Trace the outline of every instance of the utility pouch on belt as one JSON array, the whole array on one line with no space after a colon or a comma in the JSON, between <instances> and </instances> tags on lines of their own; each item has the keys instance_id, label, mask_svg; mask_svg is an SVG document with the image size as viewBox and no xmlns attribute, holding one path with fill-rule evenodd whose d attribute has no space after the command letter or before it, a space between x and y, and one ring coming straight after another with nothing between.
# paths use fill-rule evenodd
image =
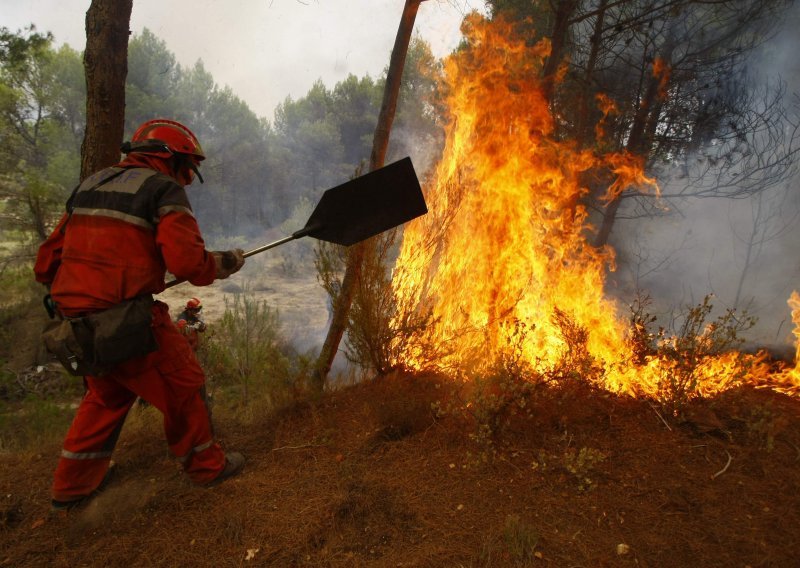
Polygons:
<instances>
[{"instance_id":1,"label":"utility pouch on belt","mask_svg":"<svg viewBox=\"0 0 800 568\"><path fill-rule=\"evenodd\" d=\"M52 322L43 333L43 340L48 351L57 357L67 371L76 376L90 375L101 376L115 366L125 361L145 355L159 349L152 328L152 296L146 295L126 301L104 311L77 318L68 318Z\"/></svg>"}]
</instances>

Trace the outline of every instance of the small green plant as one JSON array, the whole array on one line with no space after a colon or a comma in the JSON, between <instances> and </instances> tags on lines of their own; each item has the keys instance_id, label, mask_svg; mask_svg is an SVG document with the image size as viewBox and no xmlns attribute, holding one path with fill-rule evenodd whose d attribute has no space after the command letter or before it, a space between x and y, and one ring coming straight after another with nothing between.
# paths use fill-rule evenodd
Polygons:
<instances>
[{"instance_id":1,"label":"small green plant","mask_svg":"<svg viewBox=\"0 0 800 568\"><path fill-rule=\"evenodd\" d=\"M280 338L279 313L264 301L257 301L245 292L234 295L232 300L225 298L226 310L221 320L209 328L208 338L201 352L204 366L215 381L221 384L234 384L240 388L242 404L247 404L254 385L271 396L278 396L292 385L292 363L290 351Z\"/></svg>"},{"instance_id":2,"label":"small green plant","mask_svg":"<svg viewBox=\"0 0 800 568\"><path fill-rule=\"evenodd\" d=\"M386 375L400 365L400 353L409 342L419 346L418 352L422 360L416 362L418 366L425 366L425 361L440 360L444 346L425 340L426 333L434 323L430 311L399 309L392 283L390 269L397 250L396 243L398 230L391 230L370 239L362 244L360 274L354 287L352 301L346 323L345 355L350 362L381 375ZM316 249L315 265L317 270L318 280L329 296L329 312L332 318L339 301L344 271L350 255L355 254L354 250L322 242Z\"/></svg>"},{"instance_id":3,"label":"small green plant","mask_svg":"<svg viewBox=\"0 0 800 568\"><path fill-rule=\"evenodd\" d=\"M583 447L576 451L575 448L568 448L563 457L563 462L565 469L578 481L578 489L581 491L587 491L592 488L594 482L591 476L598 465L606 459L607 455L599 450L587 447Z\"/></svg>"},{"instance_id":4,"label":"small green plant","mask_svg":"<svg viewBox=\"0 0 800 568\"><path fill-rule=\"evenodd\" d=\"M535 549L539 539L538 531L531 525L521 520L518 515L508 515L506 518L503 533L503 538L507 552L511 559L517 563L526 563L530 562L534 559Z\"/></svg>"},{"instance_id":5,"label":"small green plant","mask_svg":"<svg viewBox=\"0 0 800 568\"><path fill-rule=\"evenodd\" d=\"M497 566L508 566L523 567L534 566L537 558L541 556L535 550L539 540L539 533L534 526L524 521L517 514L508 514L505 519L502 530L499 534L486 534L475 566L490 568Z\"/></svg>"},{"instance_id":6,"label":"small green plant","mask_svg":"<svg viewBox=\"0 0 800 568\"><path fill-rule=\"evenodd\" d=\"M768 402L762 405L758 405L750 409L750 413L746 420L746 424L750 439L755 441L768 452L774 451L776 435L784 429L789 423L788 419L784 416L774 411L770 402Z\"/></svg>"},{"instance_id":7,"label":"small green plant","mask_svg":"<svg viewBox=\"0 0 800 568\"><path fill-rule=\"evenodd\" d=\"M74 415L74 410L70 409L68 404L31 396L22 402L12 404L0 401L0 451L16 451L39 447L56 442L63 436L70 424Z\"/></svg>"}]
</instances>

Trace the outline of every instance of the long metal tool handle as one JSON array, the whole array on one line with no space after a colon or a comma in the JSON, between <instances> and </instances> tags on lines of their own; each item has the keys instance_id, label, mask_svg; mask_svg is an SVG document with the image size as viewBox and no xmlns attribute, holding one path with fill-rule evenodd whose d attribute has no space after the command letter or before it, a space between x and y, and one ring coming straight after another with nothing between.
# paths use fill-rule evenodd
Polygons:
<instances>
[{"instance_id":1,"label":"long metal tool handle","mask_svg":"<svg viewBox=\"0 0 800 568\"><path fill-rule=\"evenodd\" d=\"M244 253L242 256L246 258L273 248L299 238L306 236L310 233L320 228L318 225L313 225L296 231L291 235L270 243L251 250ZM165 284L165 290L186 281L185 279L175 279Z\"/></svg>"},{"instance_id":2,"label":"long metal tool handle","mask_svg":"<svg viewBox=\"0 0 800 568\"><path fill-rule=\"evenodd\" d=\"M245 258L265 251L299 238L306 236L310 233L321 228L317 223L299 230L284 238L248 251L243 254Z\"/></svg>"},{"instance_id":3,"label":"long metal tool handle","mask_svg":"<svg viewBox=\"0 0 800 568\"><path fill-rule=\"evenodd\" d=\"M265 245L259 247L246 252L242 255L246 258L265 251L296 239L295 235L291 235L284 238Z\"/></svg>"}]
</instances>

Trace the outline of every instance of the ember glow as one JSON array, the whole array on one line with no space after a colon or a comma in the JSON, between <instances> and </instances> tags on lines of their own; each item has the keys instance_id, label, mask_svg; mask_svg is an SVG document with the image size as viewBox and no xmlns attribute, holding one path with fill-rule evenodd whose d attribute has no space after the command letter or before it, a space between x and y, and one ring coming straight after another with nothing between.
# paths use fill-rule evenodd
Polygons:
<instances>
[{"instance_id":1,"label":"ember glow","mask_svg":"<svg viewBox=\"0 0 800 568\"><path fill-rule=\"evenodd\" d=\"M509 38L514 37L504 23L486 21L475 14L465 20L464 30L471 48L455 54L446 63L449 121L444 154L426 191L429 213L407 225L392 281L400 314L430 312L432 319L424 332L397 346L398 361L411 369L431 365L424 357L432 344L441 349L434 366L443 370L467 369L476 373L513 343L534 368L552 368L569 355L564 321L574 324L572 332L588 331L588 355L603 366L602 386L618 392L656 394L659 382L670 370L668 362L653 357L635 363L629 346L629 311L604 295L605 271L613 269L614 255L610 248L596 249L586 241L592 230L578 198L587 190L580 185L580 173L602 165L615 176L606 193L607 200L633 185L640 191L658 191L655 182L644 175L640 157L621 154L598 156L571 143L553 139L554 122L538 79L550 45L542 40L533 49ZM734 353L703 362L701 393L723 389L741 375L742 354ZM762 385L768 373L763 356L747 356L749 378ZM597 99L605 115L613 109L607 98Z\"/></svg>"}]
</instances>

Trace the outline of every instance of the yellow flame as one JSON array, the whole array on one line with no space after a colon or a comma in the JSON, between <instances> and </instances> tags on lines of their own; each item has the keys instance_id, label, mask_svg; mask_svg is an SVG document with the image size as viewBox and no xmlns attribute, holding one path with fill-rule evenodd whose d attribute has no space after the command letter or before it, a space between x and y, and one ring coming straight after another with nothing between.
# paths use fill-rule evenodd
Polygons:
<instances>
[{"instance_id":1,"label":"yellow flame","mask_svg":"<svg viewBox=\"0 0 800 568\"><path fill-rule=\"evenodd\" d=\"M607 247L599 250L587 244L587 213L578 200L586 191L578 179L583 171L603 165L617 175L605 198L612 199L631 185L657 191L656 182L644 175L642 158L623 153L599 157L570 143L553 139L554 121L538 78L551 46L543 40L532 48L513 38L509 25L501 21L490 22L471 14L462 26L469 47L454 54L445 62L447 102L450 116L443 156L427 189L428 214L407 225L392 281L400 313L431 313L430 323L414 340L398 346L398 360L411 368L424 366L432 344L438 347L436 366L442 369L480 369L516 340L526 362L552 367L569 355L564 321L574 322L573 333L588 332L588 358L604 362L603 386L619 392L654 394L672 370L670 361L652 356L634 365L628 342L629 323L618 315L618 306L604 295L605 272L613 266L613 251ZM735 353L701 362L695 372L702 384L698 391L705 393L723 389L741 374L741 354ZM748 359L748 373L763 378L768 372L764 354ZM612 111L610 100L600 99L605 114ZM525 334L516 334L518 321L526 325Z\"/></svg>"}]
</instances>

